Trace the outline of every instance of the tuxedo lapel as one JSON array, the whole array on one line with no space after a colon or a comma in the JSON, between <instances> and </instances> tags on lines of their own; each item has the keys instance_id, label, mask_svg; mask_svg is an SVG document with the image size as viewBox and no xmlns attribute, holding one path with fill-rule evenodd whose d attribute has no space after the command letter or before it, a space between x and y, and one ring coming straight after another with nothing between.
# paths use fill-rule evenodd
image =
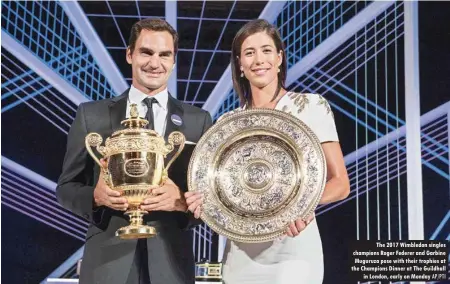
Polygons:
<instances>
[{"instance_id":1,"label":"tuxedo lapel","mask_svg":"<svg viewBox=\"0 0 450 284\"><path fill-rule=\"evenodd\" d=\"M128 89L121 95L112 99L111 103L109 106L110 114L110 118L112 133L123 128L120 122L127 118L126 117L127 100L129 91L129 89Z\"/></svg>"},{"instance_id":2,"label":"tuxedo lapel","mask_svg":"<svg viewBox=\"0 0 450 284\"><path fill-rule=\"evenodd\" d=\"M181 104L178 100L174 99L169 93L168 100L168 111L166 119L165 139L167 140L168 136L174 131L178 131L182 132L185 128L185 123L183 114L184 114L183 108Z\"/></svg>"}]
</instances>

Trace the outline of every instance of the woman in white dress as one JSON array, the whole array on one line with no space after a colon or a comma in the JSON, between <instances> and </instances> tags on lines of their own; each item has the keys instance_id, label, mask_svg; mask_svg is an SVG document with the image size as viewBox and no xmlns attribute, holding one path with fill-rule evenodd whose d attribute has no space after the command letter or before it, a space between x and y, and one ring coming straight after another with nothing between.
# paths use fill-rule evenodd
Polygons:
<instances>
[{"instance_id":1,"label":"woman in white dress","mask_svg":"<svg viewBox=\"0 0 450 284\"><path fill-rule=\"evenodd\" d=\"M268 108L282 110L295 116L308 125L315 133L320 141L325 154L328 175L325 189L319 204L324 204L341 200L347 197L349 193L349 182L332 112L328 103L322 96L315 94L304 94L285 91L284 85L286 77L287 65L284 47L276 27L264 20L259 19L249 22L239 30L233 41L231 63L234 88L239 97L242 108ZM310 284L323 283L323 257L321 239L314 215L305 219L292 220L286 230L286 236L271 242L255 244L250 244L227 241L224 256L223 279L226 284L290 284L305 283ZM185 196L189 209L198 219L200 215L202 196L195 192L187 192Z\"/></svg>"}]
</instances>

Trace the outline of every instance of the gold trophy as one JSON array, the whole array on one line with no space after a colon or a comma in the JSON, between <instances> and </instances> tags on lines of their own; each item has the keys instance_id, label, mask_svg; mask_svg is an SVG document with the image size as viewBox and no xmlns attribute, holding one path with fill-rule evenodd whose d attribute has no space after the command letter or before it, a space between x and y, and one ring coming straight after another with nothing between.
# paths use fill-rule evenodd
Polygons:
<instances>
[{"instance_id":1,"label":"gold trophy","mask_svg":"<svg viewBox=\"0 0 450 284\"><path fill-rule=\"evenodd\" d=\"M140 209L140 206L145 198L151 194L152 189L160 187L168 177L168 169L184 148L185 137L181 132L175 131L168 136L168 143L166 144L163 137L153 130L146 129L147 120L139 117L136 103L132 104L130 110L130 118L121 122L124 128L113 133L105 142L105 146L100 146L103 140L99 133L89 133L85 139L86 148L91 156L98 164L103 172L106 183L111 189L118 191L128 200L129 207L125 213L130 219L130 225L118 229L115 234L122 239L128 239L147 238L156 235L156 228L143 224L143 216L149 212ZM103 156L107 163L105 168L93 152L92 147L96 147L97 151ZM177 151L164 168L164 158L175 149L175 146L179 146Z\"/></svg>"}]
</instances>

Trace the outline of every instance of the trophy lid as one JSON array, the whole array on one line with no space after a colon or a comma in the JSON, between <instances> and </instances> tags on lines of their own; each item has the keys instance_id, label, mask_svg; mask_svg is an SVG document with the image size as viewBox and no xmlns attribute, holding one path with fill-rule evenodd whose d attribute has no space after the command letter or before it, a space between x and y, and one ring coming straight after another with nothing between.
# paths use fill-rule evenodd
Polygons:
<instances>
[{"instance_id":1,"label":"trophy lid","mask_svg":"<svg viewBox=\"0 0 450 284\"><path fill-rule=\"evenodd\" d=\"M149 123L146 119L139 117L139 114L138 109L136 104L131 104L130 109L130 117L127 119L122 121L121 123L124 127L133 128L145 128L148 124Z\"/></svg>"},{"instance_id":2,"label":"trophy lid","mask_svg":"<svg viewBox=\"0 0 450 284\"><path fill-rule=\"evenodd\" d=\"M132 134L130 135L139 134L145 134L145 136L154 136L159 137L163 139L156 131L145 128L149 124L148 120L139 116L139 112L136 104L130 104L130 114L129 118L125 119L126 120L121 121L121 125L125 128L114 132L110 137L113 138L121 135L122 134Z\"/></svg>"},{"instance_id":3,"label":"trophy lid","mask_svg":"<svg viewBox=\"0 0 450 284\"><path fill-rule=\"evenodd\" d=\"M144 118L139 117L136 103L130 106L130 117L121 122L123 128L114 132L110 137L106 138L105 146L100 146L101 152L103 156L107 157L128 152L147 152L159 154L165 157L174 149L174 145L179 145L184 142L185 139L182 133L178 132L173 132L169 135L167 145L163 137L153 130L145 128L148 124L148 121ZM101 142L101 136L98 134L90 139L97 139L100 143L90 143L90 145L99 145Z\"/></svg>"}]
</instances>

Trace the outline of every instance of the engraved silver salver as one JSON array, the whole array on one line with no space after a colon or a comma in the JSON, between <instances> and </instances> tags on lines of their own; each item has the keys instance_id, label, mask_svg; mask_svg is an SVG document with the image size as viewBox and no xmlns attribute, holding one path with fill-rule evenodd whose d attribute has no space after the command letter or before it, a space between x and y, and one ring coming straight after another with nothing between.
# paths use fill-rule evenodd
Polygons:
<instances>
[{"instance_id":1,"label":"engraved silver salver","mask_svg":"<svg viewBox=\"0 0 450 284\"><path fill-rule=\"evenodd\" d=\"M314 211L322 195L326 181L326 162L320 142L310 128L294 116L278 110L260 109L240 111L227 115L207 131L198 143L191 158L188 174L188 186L190 191L198 191L204 194L201 217L214 231L236 241L243 242L259 242L270 241L284 234L288 223L301 217L305 218Z\"/></svg>"}]
</instances>

